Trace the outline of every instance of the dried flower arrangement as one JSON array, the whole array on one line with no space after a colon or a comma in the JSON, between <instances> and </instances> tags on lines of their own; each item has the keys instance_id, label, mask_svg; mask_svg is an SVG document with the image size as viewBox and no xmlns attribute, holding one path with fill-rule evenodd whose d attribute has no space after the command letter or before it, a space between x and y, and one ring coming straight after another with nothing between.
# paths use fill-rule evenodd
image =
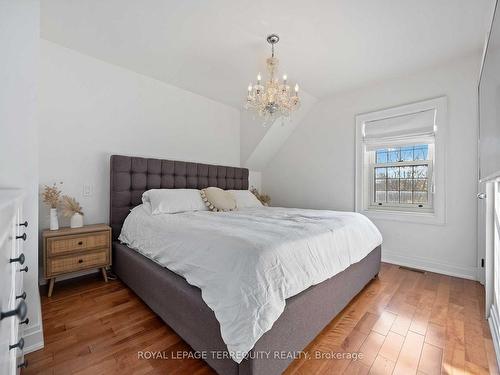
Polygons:
<instances>
[{"instance_id":1,"label":"dried flower arrangement","mask_svg":"<svg viewBox=\"0 0 500 375\"><path fill-rule=\"evenodd\" d=\"M45 185L42 194L42 199L45 204L46 204L51 208L57 208L58 205L60 201L61 189L57 187L57 186L56 182L51 186ZM58 184L62 185L62 181Z\"/></svg>"},{"instance_id":2,"label":"dried flower arrangement","mask_svg":"<svg viewBox=\"0 0 500 375\"><path fill-rule=\"evenodd\" d=\"M62 198L62 212L63 216L68 217L70 217L74 215L74 214L78 214L83 215L83 213L82 208L80 204L75 198L64 195Z\"/></svg>"},{"instance_id":3,"label":"dried flower arrangement","mask_svg":"<svg viewBox=\"0 0 500 375\"><path fill-rule=\"evenodd\" d=\"M254 187L253 186L250 190L264 206L269 206L271 202L271 200L270 196L266 194L262 194Z\"/></svg>"}]
</instances>

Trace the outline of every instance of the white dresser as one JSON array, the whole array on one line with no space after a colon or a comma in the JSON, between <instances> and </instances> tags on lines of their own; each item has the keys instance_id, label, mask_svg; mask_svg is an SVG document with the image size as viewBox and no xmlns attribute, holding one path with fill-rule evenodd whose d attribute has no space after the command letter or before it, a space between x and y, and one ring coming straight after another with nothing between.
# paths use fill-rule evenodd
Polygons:
<instances>
[{"instance_id":1,"label":"white dresser","mask_svg":"<svg viewBox=\"0 0 500 375\"><path fill-rule=\"evenodd\" d=\"M28 364L24 361L23 349L24 343L22 337L23 329L28 323L26 316L27 312L26 295L23 289L23 276L28 270L23 252L23 243L27 237L24 231L28 224L22 218L22 191L11 189L0 189L0 374L5 375L19 374L21 368Z\"/></svg>"}]
</instances>

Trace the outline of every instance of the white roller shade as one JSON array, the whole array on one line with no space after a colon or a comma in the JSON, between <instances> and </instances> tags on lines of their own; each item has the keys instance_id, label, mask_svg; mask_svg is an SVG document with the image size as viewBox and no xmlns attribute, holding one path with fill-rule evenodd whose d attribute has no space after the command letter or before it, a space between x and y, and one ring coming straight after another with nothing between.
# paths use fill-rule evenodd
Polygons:
<instances>
[{"instance_id":1,"label":"white roller shade","mask_svg":"<svg viewBox=\"0 0 500 375\"><path fill-rule=\"evenodd\" d=\"M422 137L399 138L391 138L376 140L367 141L364 143L366 151L375 151L382 148L407 147L410 146L414 146L424 144L434 144L435 140L434 136L420 136Z\"/></svg>"},{"instance_id":2,"label":"white roller shade","mask_svg":"<svg viewBox=\"0 0 500 375\"><path fill-rule=\"evenodd\" d=\"M410 138L428 136L433 137L435 130L435 109L408 114L364 122L363 137L367 143L394 140L400 140Z\"/></svg>"}]
</instances>

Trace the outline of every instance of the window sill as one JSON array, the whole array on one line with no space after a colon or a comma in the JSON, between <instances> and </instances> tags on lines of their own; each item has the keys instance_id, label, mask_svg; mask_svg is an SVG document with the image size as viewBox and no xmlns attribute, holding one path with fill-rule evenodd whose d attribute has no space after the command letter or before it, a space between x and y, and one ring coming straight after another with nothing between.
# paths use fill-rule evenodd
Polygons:
<instances>
[{"instance_id":1,"label":"window sill","mask_svg":"<svg viewBox=\"0 0 500 375\"><path fill-rule=\"evenodd\" d=\"M425 224L438 225L445 225L445 220L444 215L439 215L435 212L411 212L394 210L369 208L371 209L362 209L360 212L369 218L375 220L383 220L404 222L413 223Z\"/></svg>"}]
</instances>

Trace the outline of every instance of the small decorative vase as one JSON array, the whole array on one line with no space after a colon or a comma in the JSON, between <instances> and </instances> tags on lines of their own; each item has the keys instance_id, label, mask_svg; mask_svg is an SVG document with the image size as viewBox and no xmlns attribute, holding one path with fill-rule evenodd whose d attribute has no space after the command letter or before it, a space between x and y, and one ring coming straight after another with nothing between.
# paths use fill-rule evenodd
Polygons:
<instances>
[{"instance_id":1,"label":"small decorative vase","mask_svg":"<svg viewBox=\"0 0 500 375\"><path fill-rule=\"evenodd\" d=\"M56 208L50 208L50 230L58 230L59 228L58 217Z\"/></svg>"},{"instance_id":2,"label":"small decorative vase","mask_svg":"<svg viewBox=\"0 0 500 375\"><path fill-rule=\"evenodd\" d=\"M78 228L83 226L83 215L79 213L75 213L71 216L70 223L70 227L73 228Z\"/></svg>"}]
</instances>

